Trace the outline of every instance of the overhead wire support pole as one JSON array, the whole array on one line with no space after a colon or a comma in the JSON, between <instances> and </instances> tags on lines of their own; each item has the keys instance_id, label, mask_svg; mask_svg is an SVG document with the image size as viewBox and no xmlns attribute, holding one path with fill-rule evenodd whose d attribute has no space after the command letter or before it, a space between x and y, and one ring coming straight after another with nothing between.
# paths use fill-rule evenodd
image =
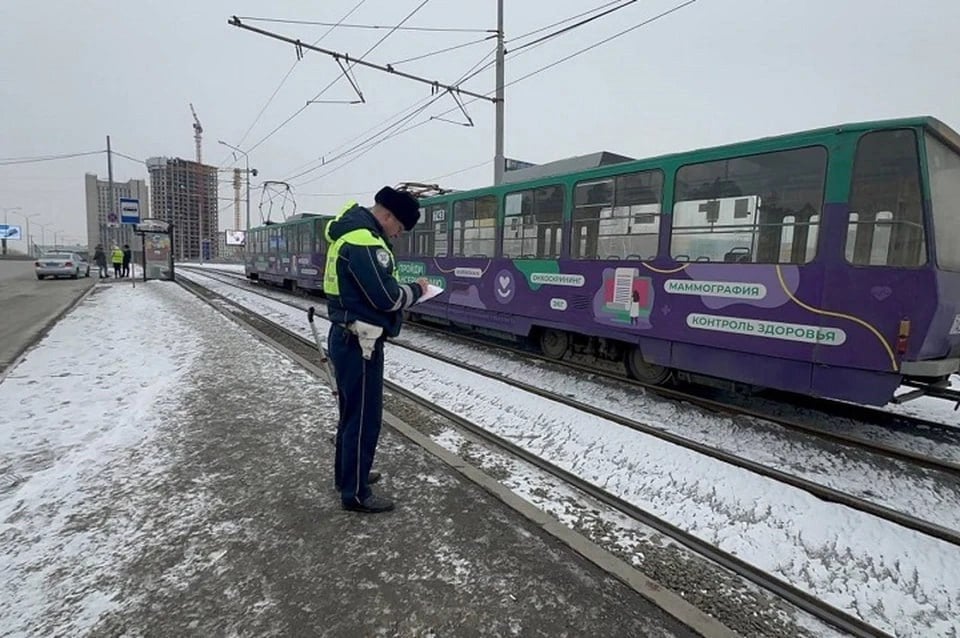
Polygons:
<instances>
[{"instance_id":1,"label":"overhead wire support pole","mask_svg":"<svg viewBox=\"0 0 960 638\"><path fill-rule=\"evenodd\" d=\"M504 121L505 117L504 102L504 55L503 0L497 0L497 43L496 66L496 95L494 99L495 105L495 147L494 170L494 185L502 185L505 168L504 143Z\"/></svg>"},{"instance_id":2,"label":"overhead wire support pole","mask_svg":"<svg viewBox=\"0 0 960 638\"><path fill-rule=\"evenodd\" d=\"M349 55L306 44L296 39L267 31L259 28L244 24L235 16L228 20L228 24L305 49L331 56L336 60L343 60L353 65L359 65L388 73L435 87L443 88L452 93L458 93L486 101L496 102L497 98L486 95L465 90L457 86L442 84L437 81L396 70L391 66L384 66L368 62L364 60L351 58Z\"/></svg>"}]
</instances>

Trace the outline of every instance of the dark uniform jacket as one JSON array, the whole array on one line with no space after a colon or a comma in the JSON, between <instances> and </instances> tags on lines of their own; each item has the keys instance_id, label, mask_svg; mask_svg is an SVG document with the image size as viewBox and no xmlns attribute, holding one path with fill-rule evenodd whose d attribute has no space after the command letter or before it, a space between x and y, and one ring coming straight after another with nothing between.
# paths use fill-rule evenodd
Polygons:
<instances>
[{"instance_id":1,"label":"dark uniform jacket","mask_svg":"<svg viewBox=\"0 0 960 638\"><path fill-rule=\"evenodd\" d=\"M336 323L346 324L358 320L383 327L387 336L394 337L399 334L402 322L402 310L412 305L424 293L417 283L400 284L393 274L395 265L390 244L379 223L369 210L360 206L355 206L328 224L327 231L331 242L328 250L332 249L333 243L348 232L362 228L369 230L376 237L382 238L390 250L385 250L380 246L361 246L345 243L340 247L337 268L340 295L329 297L328 310L330 320Z\"/></svg>"}]
</instances>

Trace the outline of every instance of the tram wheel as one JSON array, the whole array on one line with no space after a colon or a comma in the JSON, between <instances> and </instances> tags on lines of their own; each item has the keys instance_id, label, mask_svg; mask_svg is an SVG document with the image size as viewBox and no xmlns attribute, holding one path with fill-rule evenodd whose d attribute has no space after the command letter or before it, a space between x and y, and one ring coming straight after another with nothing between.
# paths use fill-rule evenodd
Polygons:
<instances>
[{"instance_id":1,"label":"tram wheel","mask_svg":"<svg viewBox=\"0 0 960 638\"><path fill-rule=\"evenodd\" d=\"M570 335L562 330L544 329L539 333L539 346L543 354L548 357L554 359L561 359L566 353L570 345Z\"/></svg>"},{"instance_id":2,"label":"tram wheel","mask_svg":"<svg viewBox=\"0 0 960 638\"><path fill-rule=\"evenodd\" d=\"M663 366L649 363L645 360L639 347L634 347L628 353L626 357L626 366L628 374L633 378L644 383L652 385L660 385L666 382L671 376L671 370Z\"/></svg>"}]
</instances>

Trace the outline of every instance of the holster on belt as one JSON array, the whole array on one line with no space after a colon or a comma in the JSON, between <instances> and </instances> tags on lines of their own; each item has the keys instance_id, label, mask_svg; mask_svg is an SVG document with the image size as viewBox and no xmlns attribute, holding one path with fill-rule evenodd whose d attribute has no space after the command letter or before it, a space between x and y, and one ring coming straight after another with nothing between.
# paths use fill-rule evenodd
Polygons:
<instances>
[{"instance_id":1,"label":"holster on belt","mask_svg":"<svg viewBox=\"0 0 960 638\"><path fill-rule=\"evenodd\" d=\"M363 357L368 360L372 357L376 342L383 334L384 330L381 326L378 326L357 320L346 325L347 330L356 335L360 345Z\"/></svg>"}]
</instances>

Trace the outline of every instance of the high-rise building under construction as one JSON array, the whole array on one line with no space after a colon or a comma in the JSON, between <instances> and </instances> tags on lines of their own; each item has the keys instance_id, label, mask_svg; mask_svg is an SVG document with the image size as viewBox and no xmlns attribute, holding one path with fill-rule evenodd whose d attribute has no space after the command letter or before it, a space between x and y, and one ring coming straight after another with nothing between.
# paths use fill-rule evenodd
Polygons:
<instances>
[{"instance_id":1,"label":"high-rise building under construction","mask_svg":"<svg viewBox=\"0 0 960 638\"><path fill-rule=\"evenodd\" d=\"M173 228L173 248L175 260L201 260L201 245L203 252L202 259L210 259L216 256L218 248L218 175L216 167L178 158L152 157L146 161L150 177L151 208L153 217L169 222Z\"/></svg>"}]
</instances>

